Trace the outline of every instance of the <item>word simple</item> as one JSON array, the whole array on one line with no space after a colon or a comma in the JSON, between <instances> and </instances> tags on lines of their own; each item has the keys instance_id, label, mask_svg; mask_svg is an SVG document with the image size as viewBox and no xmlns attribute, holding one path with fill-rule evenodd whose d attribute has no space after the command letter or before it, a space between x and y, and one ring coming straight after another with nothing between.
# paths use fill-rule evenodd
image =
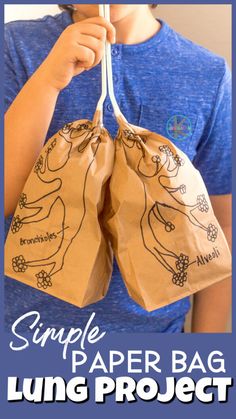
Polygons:
<instances>
[{"instance_id":1,"label":"word simple","mask_svg":"<svg viewBox=\"0 0 236 419\"><path fill-rule=\"evenodd\" d=\"M30 346L30 341L18 331L18 326L26 319L31 319L31 323L28 328L33 331L32 343L44 347L49 340L55 341L62 345L63 351L63 359L67 358L68 347L73 344L79 343L79 347L84 351L86 344L94 344L104 337L106 332L101 332L98 326L91 326L95 316L95 312L92 313L84 328L76 327L78 328L71 328L68 332L63 328L58 330L52 327L48 327L44 330L44 325L41 321L40 313L36 311L32 311L26 313L18 318L13 324L11 329L15 339L10 342L10 348L14 351L20 351L25 349Z\"/></svg>"}]
</instances>

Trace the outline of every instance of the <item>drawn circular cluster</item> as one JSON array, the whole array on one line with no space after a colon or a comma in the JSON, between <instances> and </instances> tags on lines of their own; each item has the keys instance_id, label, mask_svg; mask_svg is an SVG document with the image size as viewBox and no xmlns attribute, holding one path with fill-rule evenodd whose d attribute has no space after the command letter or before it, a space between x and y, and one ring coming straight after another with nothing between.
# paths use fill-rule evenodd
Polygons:
<instances>
[{"instance_id":1,"label":"drawn circular cluster","mask_svg":"<svg viewBox=\"0 0 236 419\"><path fill-rule=\"evenodd\" d=\"M13 258L12 259L12 266L14 271L17 272L25 272L27 268L27 265L25 260L23 256L24 255L20 255Z\"/></svg>"},{"instance_id":2,"label":"drawn circular cluster","mask_svg":"<svg viewBox=\"0 0 236 419\"><path fill-rule=\"evenodd\" d=\"M41 155L36 162L34 168L34 172L36 173L40 172L43 166L43 158Z\"/></svg>"},{"instance_id":3,"label":"drawn circular cluster","mask_svg":"<svg viewBox=\"0 0 236 419\"><path fill-rule=\"evenodd\" d=\"M63 126L61 131L66 134L69 133L73 125L73 123L68 123Z\"/></svg>"},{"instance_id":4,"label":"drawn circular cluster","mask_svg":"<svg viewBox=\"0 0 236 419\"><path fill-rule=\"evenodd\" d=\"M178 166L183 166L185 162L183 158L181 158L177 153L173 158L173 159L177 165Z\"/></svg>"},{"instance_id":5,"label":"drawn circular cluster","mask_svg":"<svg viewBox=\"0 0 236 419\"><path fill-rule=\"evenodd\" d=\"M178 258L176 262L176 267L178 271L173 274L172 281L175 285L182 287L184 286L184 284L187 280L187 273L186 271L189 265L189 257L186 255L182 253L181 253Z\"/></svg>"},{"instance_id":6,"label":"drawn circular cluster","mask_svg":"<svg viewBox=\"0 0 236 419\"><path fill-rule=\"evenodd\" d=\"M153 155L151 159L153 163L160 163L161 162L161 158L157 155L154 155L154 157Z\"/></svg>"},{"instance_id":7,"label":"drawn circular cluster","mask_svg":"<svg viewBox=\"0 0 236 419\"><path fill-rule=\"evenodd\" d=\"M42 270L37 274L36 273L37 283L38 288L42 288L45 289L52 286L51 278L49 274L46 271Z\"/></svg>"},{"instance_id":8,"label":"drawn circular cluster","mask_svg":"<svg viewBox=\"0 0 236 419\"><path fill-rule=\"evenodd\" d=\"M127 129L126 129L124 130L123 131L123 132L125 136L125 138L127 138L129 140L138 140L140 139L139 135Z\"/></svg>"},{"instance_id":9,"label":"drawn circular cluster","mask_svg":"<svg viewBox=\"0 0 236 419\"><path fill-rule=\"evenodd\" d=\"M183 271L179 271L181 272L176 272L173 276L172 280L174 284L178 286L183 287L185 282L187 281L187 272Z\"/></svg>"},{"instance_id":10,"label":"drawn circular cluster","mask_svg":"<svg viewBox=\"0 0 236 419\"><path fill-rule=\"evenodd\" d=\"M174 154L168 145L161 145L163 146L159 146L159 150L168 156L172 156L173 158Z\"/></svg>"},{"instance_id":11,"label":"drawn circular cluster","mask_svg":"<svg viewBox=\"0 0 236 419\"><path fill-rule=\"evenodd\" d=\"M90 128L92 124L91 123L90 121L87 121L87 123L80 123L75 126L75 123L71 122L72 123L67 123L62 127L61 131L64 133L68 133L73 129L78 130L76 131L86 130Z\"/></svg>"},{"instance_id":12,"label":"drawn circular cluster","mask_svg":"<svg viewBox=\"0 0 236 419\"><path fill-rule=\"evenodd\" d=\"M170 232L174 230L175 229L175 225L173 224L169 221L167 222L166 222L165 226L165 230L168 232Z\"/></svg>"},{"instance_id":13,"label":"drawn circular cluster","mask_svg":"<svg viewBox=\"0 0 236 419\"><path fill-rule=\"evenodd\" d=\"M83 130L87 130L91 128L91 124L85 123L81 123L83 124L78 124L78 127L77 125L76 130L80 131Z\"/></svg>"},{"instance_id":14,"label":"drawn circular cluster","mask_svg":"<svg viewBox=\"0 0 236 419\"><path fill-rule=\"evenodd\" d=\"M182 184L179 186L179 190L181 194L185 194L186 192L186 185L184 184Z\"/></svg>"},{"instance_id":15,"label":"drawn circular cluster","mask_svg":"<svg viewBox=\"0 0 236 419\"><path fill-rule=\"evenodd\" d=\"M213 224L210 223L208 226L207 231L207 236L208 240L214 242L216 240L218 232L218 228Z\"/></svg>"},{"instance_id":16,"label":"drawn circular cluster","mask_svg":"<svg viewBox=\"0 0 236 419\"><path fill-rule=\"evenodd\" d=\"M27 202L27 195L25 193L21 193L19 200L19 205L20 209L23 209L25 206Z\"/></svg>"},{"instance_id":17,"label":"drawn circular cluster","mask_svg":"<svg viewBox=\"0 0 236 419\"><path fill-rule=\"evenodd\" d=\"M186 270L188 268L189 262L189 258L188 256L183 254L184 253L181 253L176 262L176 268L180 271Z\"/></svg>"},{"instance_id":18,"label":"drawn circular cluster","mask_svg":"<svg viewBox=\"0 0 236 419\"><path fill-rule=\"evenodd\" d=\"M198 195L197 198L198 208L201 212L205 212L207 213L209 209L209 206L204 194L200 194L202 195Z\"/></svg>"},{"instance_id":19,"label":"drawn circular cluster","mask_svg":"<svg viewBox=\"0 0 236 419\"><path fill-rule=\"evenodd\" d=\"M11 225L11 230L14 235L16 233L21 229L22 225L23 225L19 215L18 215L14 217L13 217Z\"/></svg>"}]
</instances>

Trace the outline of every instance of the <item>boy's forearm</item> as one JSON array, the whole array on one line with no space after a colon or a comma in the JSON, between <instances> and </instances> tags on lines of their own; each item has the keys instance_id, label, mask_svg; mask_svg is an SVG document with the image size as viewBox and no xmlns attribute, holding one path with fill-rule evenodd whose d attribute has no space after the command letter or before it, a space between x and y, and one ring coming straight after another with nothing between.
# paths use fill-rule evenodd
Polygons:
<instances>
[{"instance_id":1,"label":"boy's forearm","mask_svg":"<svg viewBox=\"0 0 236 419\"><path fill-rule=\"evenodd\" d=\"M44 76L44 70L42 65L26 83L9 108L5 115L4 126L5 158L5 215L11 214L14 210L20 193L38 155L43 145L54 111L59 91L51 87Z\"/></svg>"},{"instance_id":2,"label":"boy's forearm","mask_svg":"<svg viewBox=\"0 0 236 419\"><path fill-rule=\"evenodd\" d=\"M215 284L195 294L194 299L192 321L192 333L221 333L226 332L227 326L229 319L232 294L232 283L231 279L226 279ZM227 240L231 249L231 228L229 227L223 229Z\"/></svg>"},{"instance_id":3,"label":"boy's forearm","mask_svg":"<svg viewBox=\"0 0 236 419\"><path fill-rule=\"evenodd\" d=\"M195 294L194 299L193 309L192 324L192 333L221 333L226 332L227 324L229 320L229 312L231 304L231 280L227 279L211 286Z\"/></svg>"}]
</instances>

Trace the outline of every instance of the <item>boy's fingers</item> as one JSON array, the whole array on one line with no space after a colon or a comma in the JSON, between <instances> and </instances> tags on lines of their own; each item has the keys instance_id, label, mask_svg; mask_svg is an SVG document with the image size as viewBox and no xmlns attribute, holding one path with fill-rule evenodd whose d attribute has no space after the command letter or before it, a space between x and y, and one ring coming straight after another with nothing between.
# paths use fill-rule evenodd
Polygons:
<instances>
[{"instance_id":1,"label":"boy's fingers","mask_svg":"<svg viewBox=\"0 0 236 419\"><path fill-rule=\"evenodd\" d=\"M107 35L107 33L106 28L103 27L99 25L95 24L87 24L80 27L80 35L82 35L93 36L93 37L103 41L104 42L105 42Z\"/></svg>"},{"instance_id":2,"label":"boy's fingers","mask_svg":"<svg viewBox=\"0 0 236 419\"><path fill-rule=\"evenodd\" d=\"M115 28L112 23L103 17L99 16L97 17L86 19L87 20L83 22L86 23L93 23L97 24L106 28L108 33L110 33L110 32L115 34Z\"/></svg>"},{"instance_id":3,"label":"boy's fingers","mask_svg":"<svg viewBox=\"0 0 236 419\"><path fill-rule=\"evenodd\" d=\"M94 51L87 47L82 45L78 45L72 50L73 56L74 54L74 59L73 61L78 65L85 68L85 69L90 68L93 66L96 58L96 55ZM83 60L81 60L81 56L83 56Z\"/></svg>"},{"instance_id":4,"label":"boy's fingers","mask_svg":"<svg viewBox=\"0 0 236 419\"><path fill-rule=\"evenodd\" d=\"M116 32L115 28L112 24L111 21L110 23L107 19L98 16L98 17L91 18L87 19L84 21L77 22L72 25L75 26L82 23L85 27L86 24L86 26L90 25L90 28L92 25L96 25L100 27L101 28L105 28L107 33L107 40L108 38L109 42L114 43L115 41ZM90 35L96 36L96 34L92 34Z\"/></svg>"},{"instance_id":5,"label":"boy's fingers","mask_svg":"<svg viewBox=\"0 0 236 419\"><path fill-rule=\"evenodd\" d=\"M100 61L103 55L104 51L105 44L101 40L89 35L85 35L81 34L80 37L78 44L78 46L83 46L90 49L95 53L95 57L94 61L93 66L97 65Z\"/></svg>"}]
</instances>

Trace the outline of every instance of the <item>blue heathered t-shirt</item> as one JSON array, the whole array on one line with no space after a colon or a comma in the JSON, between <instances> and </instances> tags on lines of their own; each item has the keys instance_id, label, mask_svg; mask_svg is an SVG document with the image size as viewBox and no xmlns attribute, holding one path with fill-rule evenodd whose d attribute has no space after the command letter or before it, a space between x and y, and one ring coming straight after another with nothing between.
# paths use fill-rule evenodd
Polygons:
<instances>
[{"instance_id":1,"label":"blue heathered t-shirt","mask_svg":"<svg viewBox=\"0 0 236 419\"><path fill-rule=\"evenodd\" d=\"M201 173L206 184L209 194L231 194L231 89L230 72L224 59L193 43L177 33L164 22L160 21L162 25L159 32L144 42L135 45L113 44L112 49L112 60L116 98L121 110L129 122L159 133L167 137L183 151L187 154ZM108 332L167 332L174 333L182 330L186 314L190 307L189 297L149 313L144 310L129 297L115 261L111 283L107 296L100 302L81 309L9 278L5 278L5 302L6 326L8 330L15 319L29 310L39 310L43 323L48 326L61 327L82 326L86 324L92 312L96 312L95 323ZM46 16L40 19L12 22L5 25L5 111L8 108L24 84L46 57L59 36L67 26L73 23L71 16L67 11L53 16ZM83 118L92 119L101 91L101 70L99 65L74 78L69 85L59 95L53 117L47 135L47 140L66 123ZM114 138L118 127L108 97L104 106L104 124ZM9 229L10 217L6 222L6 229Z\"/></svg>"}]
</instances>

